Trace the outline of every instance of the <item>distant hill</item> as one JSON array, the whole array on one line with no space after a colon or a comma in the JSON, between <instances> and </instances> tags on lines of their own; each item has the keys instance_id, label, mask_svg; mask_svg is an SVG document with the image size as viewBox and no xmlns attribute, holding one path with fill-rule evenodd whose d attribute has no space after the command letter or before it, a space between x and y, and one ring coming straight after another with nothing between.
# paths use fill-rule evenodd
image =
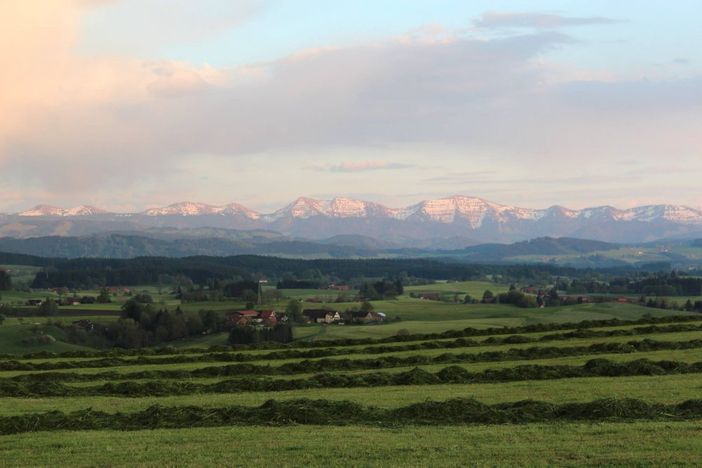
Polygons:
<instances>
[{"instance_id":1,"label":"distant hill","mask_svg":"<svg viewBox=\"0 0 702 468\"><path fill-rule=\"evenodd\" d=\"M581 239L543 237L511 244L484 244L458 249L443 249L416 247L399 247L395 244L363 236L335 236L319 241L289 238L277 233L253 231L242 232L206 229L188 230L179 238L177 229L151 230L145 235L114 233L67 237L51 236L24 239L0 238L0 251L22 260L21 255L29 255L47 258L114 258L121 259L152 256L165 257L260 255L303 259L406 258L438 259L479 264L549 263L580 268L613 268L627 266L638 266L655 263L673 265L677 268L697 267L702 264L702 252L690 251L692 241L676 244L626 245ZM11 264L11 258L7 258L4 263ZM199 237L215 235L220 237Z\"/></svg>"},{"instance_id":2,"label":"distant hill","mask_svg":"<svg viewBox=\"0 0 702 468\"><path fill-rule=\"evenodd\" d=\"M559 238L543 237L527 241L510 244L485 244L464 248L466 249L450 252L471 261L503 261L510 258L526 256L554 256L592 253L618 249L621 245L598 241L570 238Z\"/></svg>"},{"instance_id":3,"label":"distant hill","mask_svg":"<svg viewBox=\"0 0 702 468\"><path fill-rule=\"evenodd\" d=\"M44 257L77 258L88 257L111 258L131 258L145 256L182 257L199 255L224 256L252 254L303 257L331 257L335 258L372 257L376 255L376 251L359 247L319 243L308 241L290 240L276 237L270 238L252 237L239 239L198 237L182 238L158 238L135 235L115 234L97 234L92 236L70 237L52 236L24 239L0 238L0 251L19 254L26 254Z\"/></svg>"}]
</instances>

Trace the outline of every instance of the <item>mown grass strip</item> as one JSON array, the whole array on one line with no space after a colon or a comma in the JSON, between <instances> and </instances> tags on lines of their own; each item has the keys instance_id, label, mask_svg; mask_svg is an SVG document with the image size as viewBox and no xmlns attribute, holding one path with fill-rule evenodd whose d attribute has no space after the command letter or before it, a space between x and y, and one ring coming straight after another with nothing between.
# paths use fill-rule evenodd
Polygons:
<instances>
[{"instance_id":1,"label":"mown grass strip","mask_svg":"<svg viewBox=\"0 0 702 468\"><path fill-rule=\"evenodd\" d=\"M113 358L121 356L162 356L167 355L213 353L237 350L312 348L325 348L341 346L350 346L382 344L402 342L436 340L465 337L530 333L537 333L563 330L599 328L634 325L680 323L700 321L700 314L690 314L665 317L645 317L634 320L611 319L601 320L590 320L573 323L549 323L535 324L517 327L497 327L478 329L469 327L461 330L450 330L440 333L413 334L401 336L392 336L384 338L372 338L329 340L310 342L299 341L285 345L273 343L269 343L253 346L212 346L208 348L181 348L169 347L134 349L114 349L103 351L71 351L59 353L45 352L28 353L21 356L6 354L0 355L0 359L15 359L19 357L23 359L76 358Z\"/></svg>"},{"instance_id":2,"label":"mown grass strip","mask_svg":"<svg viewBox=\"0 0 702 468\"><path fill-rule=\"evenodd\" d=\"M181 395L200 393L231 393L249 391L275 391L314 388L341 388L407 385L420 385L485 383L530 380L542 380L585 377L610 377L644 375L662 375L696 373L702 373L702 362L690 363L675 361L654 361L643 359L625 362L615 362L604 359L592 359L582 366L564 365L528 365L472 372L460 366L449 366L435 373L417 368L401 373L382 372L349 374L338 374L320 373L307 378L289 379L257 378L235 379L211 383L199 383L176 381L154 381L142 382L134 381L112 382L91 386L71 386L55 381L41 381L21 382L9 380L0 381L0 396L13 397L90 396L106 395L131 397Z\"/></svg>"},{"instance_id":3,"label":"mown grass strip","mask_svg":"<svg viewBox=\"0 0 702 468\"><path fill-rule=\"evenodd\" d=\"M674 405L651 403L635 399L602 399L584 403L556 404L530 400L488 405L473 399L454 399L441 402L428 401L394 409L385 409L344 401L302 399L283 401L270 400L257 407L235 406L218 408L153 406L142 411L131 413L107 413L88 409L67 413L57 411L0 418L0 434L7 435L27 432L73 430L134 430L164 428L184 428L240 425L348 425L352 424L394 426L409 425L517 424L560 421L623 421L646 420L688 420L702 417L702 400L690 400Z\"/></svg>"},{"instance_id":4,"label":"mown grass strip","mask_svg":"<svg viewBox=\"0 0 702 468\"><path fill-rule=\"evenodd\" d=\"M38 363L11 361L0 362L0 371L35 371L113 367L135 365L152 365L179 364L203 362L245 362L249 361L322 358L349 354L349 350L342 348L331 348L327 349L301 350L290 349L261 354L231 353L210 353L199 355L178 355L162 357L151 357L143 356L136 359L128 359L117 357L85 361L42 362ZM556 333L534 337L523 335L493 336L481 341L464 338L459 338L449 341L431 341L402 345L366 347L354 350L354 354L380 354L419 350L442 349L533 343L539 343L579 339L645 335L652 334L702 331L702 325L682 324L653 325L628 329L604 330L581 329L562 333ZM226 373L208 375L233 375ZM322 370L321 368L306 371ZM247 366L240 366L241 370Z\"/></svg>"},{"instance_id":5,"label":"mown grass strip","mask_svg":"<svg viewBox=\"0 0 702 468\"><path fill-rule=\"evenodd\" d=\"M434 356L419 355L405 356L386 356L364 359L325 359L290 362L278 366L247 364L239 364L220 366L211 366L192 370L178 369L160 369L122 373L112 371L95 373L53 372L44 372L33 374L22 374L7 379L18 382L87 382L105 380L182 379L217 377L240 377L248 375L290 375L322 372L384 369L389 368L425 365L553 359L565 357L584 356L602 354L625 354L671 350L702 349L702 339L678 342L645 339L623 343L596 343L586 346L513 348L503 351L490 351L478 353L445 353Z\"/></svg>"}]
</instances>

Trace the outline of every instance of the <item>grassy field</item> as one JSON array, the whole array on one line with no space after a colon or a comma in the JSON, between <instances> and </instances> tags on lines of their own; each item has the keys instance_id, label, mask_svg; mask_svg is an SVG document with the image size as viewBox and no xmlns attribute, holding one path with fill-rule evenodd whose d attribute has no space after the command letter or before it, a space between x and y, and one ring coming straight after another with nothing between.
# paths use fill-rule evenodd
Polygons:
<instances>
[{"instance_id":1,"label":"grassy field","mask_svg":"<svg viewBox=\"0 0 702 468\"><path fill-rule=\"evenodd\" d=\"M395 335L399 332L420 333L442 332L450 329L503 327L555 322L559 323L618 318L626 320L639 318L645 315L664 316L672 312L642 307L632 304L585 304L577 306L540 309L519 309L510 305L490 304L464 304L451 301L455 294L461 299L466 294L479 298L488 289L496 293L507 291L507 285L486 281L464 281L460 282L438 282L431 284L406 287L405 294L396 299L372 302L376 311L386 313L389 323L360 326L325 326L316 324L296 327L294 333L295 339L310 341L355 338L381 338ZM10 319L0 329L0 353L14 353L21 354L42 351L58 352L76 348L63 342L63 333L54 328L45 333L35 327L46 322L45 318L26 317L20 324ZM181 303L168 289L153 286L135 285L127 288L133 293L146 293L152 296L155 308L174 308L178 306L187 311L213 310L221 313L242 309L247 305L240 301L231 301ZM52 322L58 320L66 323L83 318L105 323L118 318L122 304L131 297L121 293L112 295L112 302L108 304L84 304L61 307L58 317L51 317ZM359 306L358 302L335 302L338 292L328 290L305 290L283 289L281 299L264 307L283 311L288 301L294 299L303 301L303 308L331 308L340 312ZM45 290L3 292L2 302L15 307L23 307L29 312L35 310L25 304L28 299L59 298L55 291ZM219 333L170 343L176 347L202 347L227 344L227 333ZM421 292L440 293L445 300L439 301L414 298L409 295ZM48 334L57 340L46 343L37 343L27 339L37 335ZM78 297L99 295L98 289L75 292ZM17 268L17 274L29 274L35 270ZM329 302L308 302L311 298ZM266 290L275 290L271 285Z\"/></svg>"},{"instance_id":2,"label":"grassy field","mask_svg":"<svg viewBox=\"0 0 702 468\"><path fill-rule=\"evenodd\" d=\"M0 438L0 451L3 463L9 466L162 466L166 465L193 466L407 466L528 465L599 466L604 464L627 465L696 465L702 461L702 427L699 422L637 422L631 423L509 425L505 426L371 428L355 426L249 427L209 428L182 430L174 429L128 432L89 431L83 432L45 432Z\"/></svg>"},{"instance_id":3,"label":"grassy field","mask_svg":"<svg viewBox=\"0 0 702 468\"><path fill-rule=\"evenodd\" d=\"M409 292L481 295L486 288L498 292L507 288L488 282L460 282L408 287L407 294L395 300L373 302L377 310L402 319L381 325L353 326L296 326L294 343L280 351L303 352L310 350L320 354L272 354L272 349L234 350L212 354L203 348L226 343L226 334L211 335L176 343L180 347L200 346L183 353L115 358L27 357L15 360L21 364L54 365L60 368L19 370L6 358L0 360L7 370L0 370L0 466L264 466L448 466L483 465L702 465L702 402L690 402L684 417L659 409L653 412L636 408L672 408L702 396L702 335L701 320L661 324L672 328L649 328L647 323L599 327L523 333L516 337L491 331L464 341L444 337L362 345L303 347L306 342L345 338L386 338L403 331L418 333L610 319L649 321L682 313L616 303L594 304L526 310L506 305L463 304L410 298ZM62 352L82 349L64 342L61 328L53 324L85 318L105 322L116 319L123 297L101 307L65 308L58 317L8 318L0 327L0 352L22 354L40 351ZM491 406L483 413L499 412L499 405L511 406L513 414L530 405L547 414L551 406L596 405L615 408L607 415L589 409L575 418L515 423L497 418L490 425L483 422L430 421L434 410L423 413L417 407L475 401ZM408 419L392 423L381 419L326 421L322 408L355 405L370 413L404 411ZM556 366L583 369L595 362L633 371L562 375ZM262 419L212 423L214 415L223 410L257 413ZM472 372L470 380L415 380L412 376L438 375L449 368ZM142 412L146 415L119 430L110 425L94 431L94 417L116 422ZM185 308L228 311L244 305L232 302L185 304ZM283 308L289 298L327 297L320 291L287 291L275 308ZM314 405L291 418L271 409L287 405ZM162 304L175 305L177 300L152 288L145 288ZM329 306L343 311L354 303L305 303L305 307ZM366 378L370 384L339 386L335 382L348 378ZM51 334L57 341L47 344L36 344L32 338ZM321 375L310 388L289 386ZM262 390L225 386L227 382L242 382ZM509 375L502 380L479 380L477 375ZM208 371L241 364L233 374ZM183 372L176 377L154 376L153 372ZM299 366L286 373L276 373L281 366ZM537 374L521 370L535 368L549 369ZM236 353L242 360L223 359ZM175 420L162 420L175 411ZM206 390L186 385L213 386Z\"/></svg>"}]
</instances>

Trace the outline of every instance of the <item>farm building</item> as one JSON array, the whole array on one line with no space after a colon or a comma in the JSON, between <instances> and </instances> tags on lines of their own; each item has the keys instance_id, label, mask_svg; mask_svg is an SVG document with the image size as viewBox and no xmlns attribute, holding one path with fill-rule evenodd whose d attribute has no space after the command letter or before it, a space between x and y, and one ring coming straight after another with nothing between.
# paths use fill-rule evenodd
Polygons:
<instances>
[{"instance_id":1,"label":"farm building","mask_svg":"<svg viewBox=\"0 0 702 468\"><path fill-rule=\"evenodd\" d=\"M385 314L372 311L367 312L359 311L355 311L351 313L353 323L379 323L385 320L386 316Z\"/></svg>"},{"instance_id":2,"label":"farm building","mask_svg":"<svg viewBox=\"0 0 702 468\"><path fill-rule=\"evenodd\" d=\"M339 322L341 318L340 314L336 311L332 309L305 309L302 314L309 323L325 323L330 324Z\"/></svg>"}]
</instances>

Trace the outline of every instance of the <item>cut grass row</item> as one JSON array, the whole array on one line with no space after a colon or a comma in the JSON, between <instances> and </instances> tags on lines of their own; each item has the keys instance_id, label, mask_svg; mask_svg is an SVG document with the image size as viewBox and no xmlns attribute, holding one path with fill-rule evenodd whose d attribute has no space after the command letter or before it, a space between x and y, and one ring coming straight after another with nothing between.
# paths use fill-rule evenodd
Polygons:
<instances>
[{"instance_id":1,"label":"cut grass row","mask_svg":"<svg viewBox=\"0 0 702 468\"><path fill-rule=\"evenodd\" d=\"M636 399L603 399L586 402L556 404L532 400L494 404L490 405L473 399L458 398L444 401L427 401L396 408L382 408L345 401L301 399L297 400L269 400L259 406L199 407L195 406L179 407L152 406L141 411L126 413L110 413L86 409L68 413L57 411L0 417L0 434L4 435L30 432L60 430L136 430L145 429L211 427L239 425L318 425L339 426L353 424L376 426L399 426L416 424L429 426L477 424L517 424L546 422L662 420L667 421L695 420L702 417L702 400L689 400L675 404L652 403Z\"/></svg>"},{"instance_id":2,"label":"cut grass row","mask_svg":"<svg viewBox=\"0 0 702 468\"><path fill-rule=\"evenodd\" d=\"M464 353L418 354L403 356L387 356L350 359L346 358L307 360L296 362L289 362L277 365L237 364L204 367L192 370L156 369L137 372L120 373L112 371L93 373L67 372L50 372L22 374L11 378L12 381L77 382L87 382L99 380L188 379L207 377L239 377L249 375L288 375L357 370L387 369L396 367L419 366L442 364L459 364L483 362L524 361L550 359L577 356L594 356L602 354L631 354L643 352L702 349L702 339L687 341L656 341L647 339L622 343L596 343L588 346L544 347L513 348L496 351Z\"/></svg>"},{"instance_id":3,"label":"cut grass row","mask_svg":"<svg viewBox=\"0 0 702 468\"><path fill-rule=\"evenodd\" d=\"M451 340L434 340L410 343L371 346L348 349L342 347L310 350L298 349L287 349L254 354L238 352L234 353L214 352L199 354L127 357L115 356L96 359L84 359L36 362L11 360L0 361L0 370L11 371L58 370L63 369L119 367L133 365L143 366L151 364L155 365L209 362L238 362L301 359L356 354L377 354L393 353L399 356L405 353L420 350L435 350L515 344L554 342L564 342L569 340L601 338L606 343L608 338L648 335L652 338L669 339L661 335L668 333L680 333L677 339L694 338L696 333L702 332L702 325L695 323L673 324L641 326L627 329L589 329L534 335L490 336L479 341L474 339L462 338ZM616 338L610 342L619 342Z\"/></svg>"},{"instance_id":4,"label":"cut grass row","mask_svg":"<svg viewBox=\"0 0 702 468\"><path fill-rule=\"evenodd\" d=\"M508 361L482 362L462 364L454 364L450 367L460 368L472 372L482 372L491 370L510 369L517 367L539 366L543 367L562 366L582 366L590 361L603 359L617 363L624 363L639 359L658 361L673 361L691 364L702 360L702 349L689 349L687 350L668 350L630 354L605 354L532 360L527 363L523 361ZM369 374L368 370L350 370L343 371L303 374L281 375L274 378L278 380L307 379L322 375L336 376L340 375L353 376L361 376ZM445 368L446 364L433 364L429 365L385 368L374 373L379 374L393 374L406 373L416 369L431 372L439 372ZM213 385L223 381L223 377L201 377L195 378L170 380L166 379L145 379L138 382L150 382L154 385L160 382L172 383L186 382L196 384ZM122 379L115 379L111 380L98 380L86 382L65 383L70 387L90 387L114 383L135 383L134 381ZM258 380L269 380L269 376L244 376L237 379Z\"/></svg>"},{"instance_id":5,"label":"cut grass row","mask_svg":"<svg viewBox=\"0 0 702 468\"><path fill-rule=\"evenodd\" d=\"M698 322L700 318L699 314L671 315L668 311L662 311L667 313L663 316L643 316L639 315L637 319L627 322L619 319L587 320L576 322L566 322L539 323L522 326L479 329L475 328L454 329L438 333L417 333L407 336L392 336L378 339L364 338L342 339L334 341L314 342L296 342L289 345L274 345L266 344L257 348L272 348L287 349L295 347L322 347L384 344L401 342L435 340L450 338L529 333L570 330L576 328L597 328L630 325L657 325L671 323L683 323ZM157 349L131 350L87 351L83 350L71 352L57 353L42 352L28 354L21 357L25 359L37 358L41 359L69 357L109 357L151 354L167 355L176 354L191 354L205 351L201 349L184 348L179 350L171 347ZM227 351L232 349L226 346L210 348L209 351ZM0 357L10 359L18 356L5 354ZM647 309L638 307L643 310Z\"/></svg>"},{"instance_id":6,"label":"cut grass row","mask_svg":"<svg viewBox=\"0 0 702 468\"><path fill-rule=\"evenodd\" d=\"M604 359L593 359L581 366L567 365L524 365L471 372L463 367L456 365L445 367L434 373L418 368L400 372L324 373L302 378L256 378L225 380L213 383L201 383L165 380L112 382L88 386L72 386L52 381L28 382L0 381L0 395L14 397L122 395L138 397L153 395L182 395L200 393L232 393L250 391L272 392L316 388L380 387L399 385L433 385L453 383L485 383L586 377L693 374L702 373L702 361L689 363L682 361L653 361L644 359L622 362L617 362Z\"/></svg>"},{"instance_id":7,"label":"cut grass row","mask_svg":"<svg viewBox=\"0 0 702 468\"><path fill-rule=\"evenodd\" d=\"M522 400L530 398L555 403L581 402L610 397L619 398L634 398L652 402L668 404L701 397L702 389L702 373L657 376L595 377L534 381L524 381L493 383L390 386L370 391L366 388L327 388L281 391L275 393L275 400L308 398L331 400L344 400L386 408L393 408L423 401L429 397L435 400L442 400L454 398L473 398L491 404ZM119 411L126 412L141 411L152 405L217 407L231 405L258 406L272 397L268 392L240 392L224 394L200 394L169 396L126 397L106 396L56 397L38 397L28 398L6 397L0 398L0 416L7 416L50 411L71 412L86 408L109 412Z\"/></svg>"},{"instance_id":8,"label":"cut grass row","mask_svg":"<svg viewBox=\"0 0 702 468\"><path fill-rule=\"evenodd\" d=\"M483 354L486 360L497 361L498 357L490 358L491 354L512 352L515 357L531 348L557 348L550 353L552 358L558 356L558 348L592 347L602 346L599 350L593 348L593 353L608 351L603 347L635 343L632 348L621 348L621 352L643 351L643 340L635 340L631 338L641 336L650 341L666 342L672 344L702 339L702 331L682 331L670 333L646 333L651 331L677 329L670 325L639 330L640 334L630 334L633 329L623 336L617 336L620 331L605 332L599 331L594 332L595 336L611 333L616 336L596 338L576 338L589 335L591 331L545 335L533 343L525 336L492 337L482 341L460 339L436 343L426 342L417 346L412 344L382 348L359 349L359 354L352 353L344 354L344 360L365 361L372 363L368 367L378 367L383 360L418 358L428 359L461 352L466 355L465 360L473 360L470 356ZM31 363L17 363L9 361L0 364L4 369L29 369L36 367L40 370L12 370L0 371L0 378L12 378L23 375L50 374L61 380L60 373L88 375L93 374L131 374L151 372L189 372L196 376L234 373L237 368L243 371L246 367L231 362L245 362L250 367L270 367L273 362L278 366L287 366L291 368L297 364L306 363L310 368L327 364L331 372L341 359L325 358L330 350L333 357L339 353L334 348L327 350L298 350L278 351L257 356L255 361L246 361L249 355L225 354L206 355L190 357L186 356L160 357L145 357L140 360L123 362L119 358L77 362L77 367L70 367L73 363L63 362L56 366L43 364L34 367ZM392 350L410 348L390 353L366 354L362 351ZM322 356L318 358L297 358L281 359L286 356ZM42 370L60 367L47 373ZM113 375L109 378L126 378L118 375ZM209 365L202 365L215 360L219 361ZM323 370L322 366L314 370ZM611 352L617 352L614 347Z\"/></svg>"}]
</instances>

